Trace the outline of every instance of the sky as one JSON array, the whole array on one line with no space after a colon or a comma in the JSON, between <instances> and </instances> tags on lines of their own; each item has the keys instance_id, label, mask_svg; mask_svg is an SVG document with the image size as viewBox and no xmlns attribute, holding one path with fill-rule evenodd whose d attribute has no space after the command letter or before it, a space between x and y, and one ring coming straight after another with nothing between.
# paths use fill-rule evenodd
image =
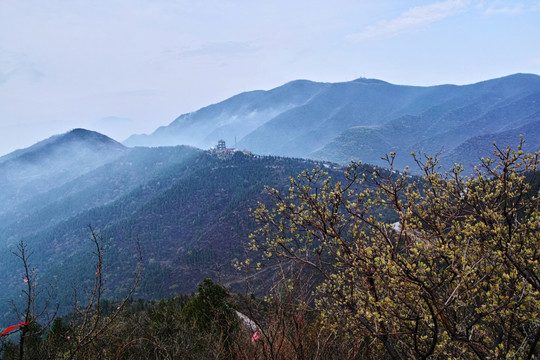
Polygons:
<instances>
[{"instance_id":1,"label":"sky","mask_svg":"<svg viewBox=\"0 0 540 360\"><path fill-rule=\"evenodd\" d=\"M223 100L244 91L270 89L296 79L330 82L348 81L361 77L381 79L396 84L427 86L441 84L467 84L517 73L540 74L540 0L523 1L477 0L408 1L400 0L297 0L106 0L0 0L0 155L29 146L48 137L80 127L101 132L121 142L133 133L152 133L157 127L167 125L180 115Z\"/></svg>"}]
</instances>

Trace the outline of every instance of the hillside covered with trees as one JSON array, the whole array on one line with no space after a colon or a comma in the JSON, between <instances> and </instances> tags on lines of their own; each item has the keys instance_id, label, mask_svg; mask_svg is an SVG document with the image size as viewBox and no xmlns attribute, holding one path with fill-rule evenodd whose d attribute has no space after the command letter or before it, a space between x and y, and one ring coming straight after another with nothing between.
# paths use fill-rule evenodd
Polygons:
<instances>
[{"instance_id":1,"label":"hillside covered with trees","mask_svg":"<svg viewBox=\"0 0 540 360\"><path fill-rule=\"evenodd\" d=\"M58 173L70 171L70 166L59 166L35 180L44 184L40 192L23 186L10 193L8 186L3 195L18 198L10 204L3 202L0 214L0 270L8 275L0 279L2 309L0 326L7 326L16 320L10 301L20 298L22 269L18 258L13 255L21 241L28 249L31 263L42 286L52 286L55 290L50 301L60 304L60 314L71 311L73 290L91 287L93 280L92 244L90 227L105 241L104 264L107 276L104 287L104 296L109 299L120 298L133 279L133 270L137 264L137 242L144 257L144 273L134 293L135 298L158 299L194 291L203 278L210 277L237 290L243 287L243 275L232 267L233 259L244 257L244 249L256 224L249 210L269 201L265 186L286 189L289 184L288 178L304 170L324 164L307 160L253 155L236 152L223 157L190 147L136 148L131 149L120 147L120 153L111 158L103 158L100 149L80 157L75 153L66 160L66 137L60 137L46 143L55 150L38 154L50 163L77 162L82 165L71 169L74 174L62 182ZM6 176L18 161L27 163L26 158L11 157L3 162ZM83 170L85 159L102 158L104 164ZM328 163L328 169L339 177L343 170ZM27 191L21 200L15 192ZM78 134L68 133L68 139Z\"/></svg>"}]
</instances>

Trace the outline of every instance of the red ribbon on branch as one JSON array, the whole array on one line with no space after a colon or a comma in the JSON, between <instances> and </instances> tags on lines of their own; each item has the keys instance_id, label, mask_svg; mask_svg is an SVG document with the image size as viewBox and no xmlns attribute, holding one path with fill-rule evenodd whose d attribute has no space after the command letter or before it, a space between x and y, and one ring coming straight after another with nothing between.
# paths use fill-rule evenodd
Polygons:
<instances>
[{"instance_id":1,"label":"red ribbon on branch","mask_svg":"<svg viewBox=\"0 0 540 360\"><path fill-rule=\"evenodd\" d=\"M3 333L1 335L0 333L0 337L2 337L11 331L19 327L24 326L28 326L29 324L29 322L21 322L21 323L11 326L5 329Z\"/></svg>"}]
</instances>

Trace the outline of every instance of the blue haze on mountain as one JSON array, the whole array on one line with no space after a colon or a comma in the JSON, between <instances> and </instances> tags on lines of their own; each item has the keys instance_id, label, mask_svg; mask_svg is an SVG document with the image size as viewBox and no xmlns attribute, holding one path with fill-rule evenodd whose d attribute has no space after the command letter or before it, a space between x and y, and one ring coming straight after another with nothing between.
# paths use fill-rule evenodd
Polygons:
<instances>
[{"instance_id":1,"label":"blue haze on mountain","mask_svg":"<svg viewBox=\"0 0 540 360\"><path fill-rule=\"evenodd\" d=\"M488 156L492 151L492 143L496 141L502 145L518 145L520 133L525 136L527 149L533 151L540 149L540 139L532 133L521 133L540 118L540 76L529 74L517 74L464 86L446 85L424 87L397 85L374 79L361 79L340 83L321 83L299 80L268 91L254 91L241 94L191 113L182 115L167 126L161 127L149 135L135 135L127 139L123 144L150 146L185 144L207 149L223 137L229 144L255 153L319 159L345 163L352 159L382 165L381 156L392 151L398 154L397 165L403 167L412 162L410 152L433 154L442 152L441 159L448 164L455 162L469 164L477 162L484 154L479 151L488 149ZM459 149L464 146L470 149L467 153Z\"/></svg>"},{"instance_id":2,"label":"blue haze on mountain","mask_svg":"<svg viewBox=\"0 0 540 360\"><path fill-rule=\"evenodd\" d=\"M265 185L284 190L289 184L289 177L323 164L307 160L259 156L237 152L226 157L188 146L154 147L126 147L103 135L83 129L75 129L0 158L2 198L0 205L0 272L6 275L0 278L0 304L4 305L0 315L0 326L7 326L17 320L10 304L10 300L20 301L24 269L19 259L12 254L21 240L31 253L30 266L36 269L40 290L50 284L55 288L53 303L59 301L61 314L71 311L74 286L81 291L92 285L95 269L89 224L105 239L106 248L104 262L106 277L104 298L118 298L132 278L136 263L137 239L143 252L144 274L134 297L160 298L195 290L197 284L206 277L219 278L226 284L240 286L244 275L232 267L233 257L241 257L255 224L248 210L268 201ZM326 163L335 179L342 176L342 170Z\"/></svg>"},{"instance_id":3,"label":"blue haze on mountain","mask_svg":"<svg viewBox=\"0 0 540 360\"><path fill-rule=\"evenodd\" d=\"M76 178L119 157L128 150L125 146L102 134L84 129L75 129L65 134L57 135L39 142L28 148L15 151L0 158L0 213L0 217L7 211L13 211L17 206L36 194L44 193Z\"/></svg>"},{"instance_id":4,"label":"blue haze on mountain","mask_svg":"<svg viewBox=\"0 0 540 360\"><path fill-rule=\"evenodd\" d=\"M0 301L6 311L0 313L0 325L15 322L9 302L21 294L21 265L12 253L19 241L24 241L33 252L32 265L37 268L41 284L52 283L58 289L54 299L68 306L74 285L91 286L93 271L88 224L92 224L107 240L107 265L110 272L105 294L110 298L118 297L130 279L136 258L133 253L137 237L143 249L145 273L135 296L157 298L194 290L197 283L205 277L220 277L228 285L242 284L241 276L231 265L232 258L241 256L255 225L248 210L268 201L264 185L284 190L289 186L288 177L321 165L336 180L343 176L343 167L328 162L346 163L351 159L382 165L381 156L392 151L398 154L397 167L411 164L410 151L432 154L443 151L441 158L443 166L451 166L453 162L464 163L467 169L493 151L493 141L502 147L515 146L522 135L526 138L525 151L540 150L540 75L518 74L466 86L446 85L426 87L395 85L376 79L362 79L341 83L319 83L303 80L294 81L272 90L247 92L179 117L169 125L157 129L153 134L133 136L123 144L96 132L78 129L46 139L28 148L15 151L0 158L0 271L7 275L0 279ZM220 138L226 140L229 146L248 149L255 155L235 153L226 158L201 150L215 145ZM298 158L302 157L323 160L318 162ZM296 157L261 156L257 154Z\"/></svg>"}]
</instances>

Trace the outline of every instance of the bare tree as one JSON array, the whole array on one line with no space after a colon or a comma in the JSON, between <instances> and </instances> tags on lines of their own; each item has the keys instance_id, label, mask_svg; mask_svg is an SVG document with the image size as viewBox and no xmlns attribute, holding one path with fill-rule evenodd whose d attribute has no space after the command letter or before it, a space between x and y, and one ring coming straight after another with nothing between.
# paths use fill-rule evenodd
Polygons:
<instances>
[{"instance_id":1,"label":"bare tree","mask_svg":"<svg viewBox=\"0 0 540 360\"><path fill-rule=\"evenodd\" d=\"M45 325L37 333L32 335L38 336L42 334L50 325L56 316L59 305L55 306L49 314L49 306L54 292L54 288L51 284L46 290L46 294L44 302L39 308L36 302L41 292L37 287L37 279L35 269L30 264L30 260L32 253L28 249L26 244L21 240L17 246L17 250L11 253L21 260L24 268L24 274L23 281L27 287L22 291L24 296L25 302L22 308L18 307L15 301L12 301L12 305L18 318L22 325L20 328L19 347L19 359L23 360L25 347L24 348L25 341L29 333L30 326L37 323L38 319L46 316Z\"/></svg>"},{"instance_id":2,"label":"bare tree","mask_svg":"<svg viewBox=\"0 0 540 360\"><path fill-rule=\"evenodd\" d=\"M99 338L115 321L126 303L132 296L140 279L143 268L142 254L139 240L137 238L137 245L138 263L135 276L131 285L128 291L112 314L104 317L101 309L104 286L103 275L103 270L104 240L102 234L98 235L93 227L89 225L91 235L91 239L95 248L94 255L96 259L95 268L95 274L93 288L86 295L87 300L85 305L81 305L77 291L75 291L75 297L73 309L73 314L70 325L74 330L73 336L67 359L73 359L85 349Z\"/></svg>"}]
</instances>

